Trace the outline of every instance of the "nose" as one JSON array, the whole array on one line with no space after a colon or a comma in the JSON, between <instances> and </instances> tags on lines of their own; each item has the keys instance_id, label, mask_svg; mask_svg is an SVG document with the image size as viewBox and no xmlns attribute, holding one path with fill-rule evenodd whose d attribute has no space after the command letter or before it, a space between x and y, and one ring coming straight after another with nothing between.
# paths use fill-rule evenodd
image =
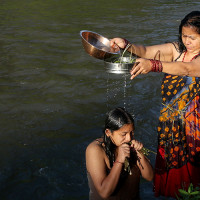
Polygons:
<instances>
[{"instance_id":1,"label":"nose","mask_svg":"<svg viewBox=\"0 0 200 200\"><path fill-rule=\"evenodd\" d=\"M126 141L129 142L131 141L131 135L132 134L128 133L126 135Z\"/></svg>"},{"instance_id":2,"label":"nose","mask_svg":"<svg viewBox=\"0 0 200 200\"><path fill-rule=\"evenodd\" d=\"M190 44L190 38L188 37L185 38L185 43L188 44Z\"/></svg>"}]
</instances>

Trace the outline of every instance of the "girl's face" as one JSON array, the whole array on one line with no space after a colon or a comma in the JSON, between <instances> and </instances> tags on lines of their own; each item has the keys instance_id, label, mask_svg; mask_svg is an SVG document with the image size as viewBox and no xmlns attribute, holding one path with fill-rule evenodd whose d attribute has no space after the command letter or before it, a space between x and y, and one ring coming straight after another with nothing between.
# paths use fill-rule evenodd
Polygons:
<instances>
[{"instance_id":1,"label":"girl's face","mask_svg":"<svg viewBox=\"0 0 200 200\"><path fill-rule=\"evenodd\" d=\"M132 124L126 124L122 126L119 130L115 131L114 130L111 134L110 130L106 129L106 133L108 137L109 136L114 144L117 146L120 146L121 144L130 142L133 138L134 132L134 125Z\"/></svg>"},{"instance_id":2,"label":"girl's face","mask_svg":"<svg viewBox=\"0 0 200 200\"><path fill-rule=\"evenodd\" d=\"M183 26L182 29L182 39L183 43L185 46L188 52L194 53L197 54L200 52L200 34L197 33L195 29L191 26L187 27Z\"/></svg>"}]
</instances>

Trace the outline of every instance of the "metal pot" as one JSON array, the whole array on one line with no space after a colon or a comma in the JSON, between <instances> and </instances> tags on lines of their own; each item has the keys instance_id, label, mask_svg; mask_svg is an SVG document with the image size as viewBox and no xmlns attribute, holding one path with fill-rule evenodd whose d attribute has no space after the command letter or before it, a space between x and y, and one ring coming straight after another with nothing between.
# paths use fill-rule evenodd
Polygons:
<instances>
[{"instance_id":1,"label":"metal pot","mask_svg":"<svg viewBox=\"0 0 200 200\"><path fill-rule=\"evenodd\" d=\"M89 55L102 60L109 58L110 58L113 56L119 55L120 53L120 49L115 49L110 46L110 40L94 32L86 30L82 30L81 32L80 30L80 35L82 39L82 43L85 50Z\"/></svg>"},{"instance_id":2,"label":"metal pot","mask_svg":"<svg viewBox=\"0 0 200 200\"><path fill-rule=\"evenodd\" d=\"M132 58L128 57L116 57L112 59L105 59L104 61L106 69L107 72L112 73L119 74L123 74L130 73L130 71L133 67L135 63L136 62L132 62ZM116 59L119 60L117 64L116 62Z\"/></svg>"}]
</instances>

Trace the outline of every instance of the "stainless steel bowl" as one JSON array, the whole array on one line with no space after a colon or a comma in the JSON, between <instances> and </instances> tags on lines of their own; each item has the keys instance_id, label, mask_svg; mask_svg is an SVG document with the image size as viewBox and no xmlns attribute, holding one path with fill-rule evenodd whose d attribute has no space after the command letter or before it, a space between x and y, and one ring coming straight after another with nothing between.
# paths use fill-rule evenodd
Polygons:
<instances>
[{"instance_id":1,"label":"stainless steel bowl","mask_svg":"<svg viewBox=\"0 0 200 200\"><path fill-rule=\"evenodd\" d=\"M130 71L133 67L135 63L136 62L132 62L130 57L119 57L117 58L118 57L111 59L107 59L104 61L106 69L107 72L112 73L119 74L123 74L130 73ZM116 59L119 60L121 60L117 62L119 63L115 63Z\"/></svg>"},{"instance_id":2,"label":"stainless steel bowl","mask_svg":"<svg viewBox=\"0 0 200 200\"><path fill-rule=\"evenodd\" d=\"M89 55L102 60L109 58L116 55L119 55L120 51L118 48L116 53L116 49L115 49L110 46L110 40L94 32L86 30L82 30L81 32L80 30L80 35L82 39L82 43L85 50Z\"/></svg>"}]
</instances>

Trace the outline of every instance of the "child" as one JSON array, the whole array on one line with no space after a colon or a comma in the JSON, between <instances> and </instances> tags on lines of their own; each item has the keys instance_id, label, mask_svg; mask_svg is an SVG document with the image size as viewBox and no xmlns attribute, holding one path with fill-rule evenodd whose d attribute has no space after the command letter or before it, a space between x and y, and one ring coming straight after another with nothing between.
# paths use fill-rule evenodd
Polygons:
<instances>
[{"instance_id":1,"label":"child","mask_svg":"<svg viewBox=\"0 0 200 200\"><path fill-rule=\"evenodd\" d=\"M105 125L103 138L96 139L96 140L89 144L86 150L86 166L88 174L88 179L90 190L90 200L114 199L133 200L139 200L139 190L140 174L145 179L149 181L153 180L153 169L149 161L140 151L143 147L143 144L133 139L134 135L134 121L132 116L122 108L119 107L109 112L105 121ZM127 164L128 162L131 172L127 169L125 172L124 168Z\"/></svg>"}]
</instances>

